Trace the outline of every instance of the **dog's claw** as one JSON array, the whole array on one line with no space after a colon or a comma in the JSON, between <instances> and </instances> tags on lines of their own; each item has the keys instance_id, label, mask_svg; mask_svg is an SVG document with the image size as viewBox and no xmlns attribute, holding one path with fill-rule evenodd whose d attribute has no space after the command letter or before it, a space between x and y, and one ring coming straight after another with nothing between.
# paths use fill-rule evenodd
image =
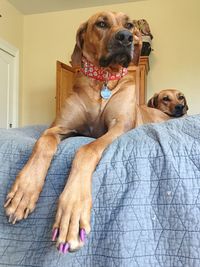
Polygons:
<instances>
[{"instance_id":1,"label":"dog's claw","mask_svg":"<svg viewBox=\"0 0 200 267\"><path fill-rule=\"evenodd\" d=\"M17 221L17 217L16 216L12 214L12 215L9 216L8 222L13 224L14 225Z\"/></svg>"},{"instance_id":2,"label":"dog's claw","mask_svg":"<svg viewBox=\"0 0 200 267\"><path fill-rule=\"evenodd\" d=\"M10 203L12 199L13 198L7 198L5 203L4 204L4 208L6 208Z\"/></svg>"},{"instance_id":3,"label":"dog's claw","mask_svg":"<svg viewBox=\"0 0 200 267\"><path fill-rule=\"evenodd\" d=\"M69 250L69 246L70 247L68 243L60 243L58 247L59 252L62 253L66 254Z\"/></svg>"},{"instance_id":4,"label":"dog's claw","mask_svg":"<svg viewBox=\"0 0 200 267\"><path fill-rule=\"evenodd\" d=\"M69 250L69 244L67 243L65 243L63 249L63 253L66 254Z\"/></svg>"},{"instance_id":5,"label":"dog's claw","mask_svg":"<svg viewBox=\"0 0 200 267\"><path fill-rule=\"evenodd\" d=\"M53 230L52 237L52 241L55 241L59 234L59 229L58 228L54 228Z\"/></svg>"},{"instance_id":6,"label":"dog's claw","mask_svg":"<svg viewBox=\"0 0 200 267\"><path fill-rule=\"evenodd\" d=\"M30 209L27 208L24 215L24 219L26 219L28 216L30 212Z\"/></svg>"},{"instance_id":7,"label":"dog's claw","mask_svg":"<svg viewBox=\"0 0 200 267\"><path fill-rule=\"evenodd\" d=\"M63 253L64 245L64 243L60 243L58 247L59 252Z\"/></svg>"},{"instance_id":8,"label":"dog's claw","mask_svg":"<svg viewBox=\"0 0 200 267\"><path fill-rule=\"evenodd\" d=\"M12 223L14 219L14 215L11 214L9 217L8 222L11 223Z\"/></svg>"},{"instance_id":9,"label":"dog's claw","mask_svg":"<svg viewBox=\"0 0 200 267\"><path fill-rule=\"evenodd\" d=\"M85 229L80 229L80 234L79 232L80 239L84 244L86 237L86 233Z\"/></svg>"},{"instance_id":10,"label":"dog's claw","mask_svg":"<svg viewBox=\"0 0 200 267\"><path fill-rule=\"evenodd\" d=\"M17 217L14 217L12 222L13 226L17 221Z\"/></svg>"}]
</instances>

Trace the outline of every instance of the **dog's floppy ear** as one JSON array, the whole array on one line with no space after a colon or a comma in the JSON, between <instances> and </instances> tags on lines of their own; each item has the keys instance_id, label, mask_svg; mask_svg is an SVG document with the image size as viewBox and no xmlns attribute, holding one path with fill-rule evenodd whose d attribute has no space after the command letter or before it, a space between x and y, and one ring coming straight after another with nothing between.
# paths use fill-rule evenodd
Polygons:
<instances>
[{"instance_id":1,"label":"dog's floppy ear","mask_svg":"<svg viewBox=\"0 0 200 267\"><path fill-rule=\"evenodd\" d=\"M184 104L186 108L186 112L189 108L187 104L186 97L184 95Z\"/></svg>"},{"instance_id":2,"label":"dog's floppy ear","mask_svg":"<svg viewBox=\"0 0 200 267\"><path fill-rule=\"evenodd\" d=\"M81 65L82 50L84 42L84 33L86 32L87 26L87 22L83 23L82 23L79 28L76 35L76 43L73 52L71 56L71 62L72 67L77 67Z\"/></svg>"},{"instance_id":3,"label":"dog's floppy ear","mask_svg":"<svg viewBox=\"0 0 200 267\"><path fill-rule=\"evenodd\" d=\"M141 33L136 26L134 29L133 35L134 41L134 42L133 61L132 59L133 64L137 66L139 64L140 54L141 56L142 42L142 37Z\"/></svg>"},{"instance_id":4,"label":"dog's floppy ear","mask_svg":"<svg viewBox=\"0 0 200 267\"><path fill-rule=\"evenodd\" d=\"M153 108L157 108L158 106L158 95L156 92L153 97L148 101L147 106Z\"/></svg>"}]
</instances>

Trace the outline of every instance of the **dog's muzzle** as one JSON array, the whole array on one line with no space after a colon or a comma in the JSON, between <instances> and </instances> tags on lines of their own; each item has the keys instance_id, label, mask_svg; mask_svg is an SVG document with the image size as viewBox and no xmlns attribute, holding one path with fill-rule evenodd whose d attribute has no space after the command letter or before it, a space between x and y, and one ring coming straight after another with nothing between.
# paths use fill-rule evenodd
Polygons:
<instances>
[{"instance_id":1,"label":"dog's muzzle","mask_svg":"<svg viewBox=\"0 0 200 267\"><path fill-rule=\"evenodd\" d=\"M114 64L118 64L124 67L128 67L128 66L132 59L133 53L133 35L130 31L126 30L121 30L116 33L115 34L111 40L108 45L108 55L106 56L102 56L99 61L100 66L103 67L107 67L110 65Z\"/></svg>"},{"instance_id":2,"label":"dog's muzzle","mask_svg":"<svg viewBox=\"0 0 200 267\"><path fill-rule=\"evenodd\" d=\"M173 114L171 114L175 117L179 117L183 115L184 115L184 110L185 106L181 104L177 104L174 108Z\"/></svg>"}]
</instances>

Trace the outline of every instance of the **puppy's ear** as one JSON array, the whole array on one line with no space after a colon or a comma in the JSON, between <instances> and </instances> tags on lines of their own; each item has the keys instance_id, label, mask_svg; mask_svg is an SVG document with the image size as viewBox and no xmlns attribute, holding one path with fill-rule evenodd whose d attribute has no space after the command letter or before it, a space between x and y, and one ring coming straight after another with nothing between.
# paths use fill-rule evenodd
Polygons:
<instances>
[{"instance_id":1,"label":"puppy's ear","mask_svg":"<svg viewBox=\"0 0 200 267\"><path fill-rule=\"evenodd\" d=\"M137 66L139 64L140 54L141 56L142 42L142 37L141 33L136 26L134 29L133 35L134 41L134 42L133 61L132 59L133 64Z\"/></svg>"},{"instance_id":2,"label":"puppy's ear","mask_svg":"<svg viewBox=\"0 0 200 267\"><path fill-rule=\"evenodd\" d=\"M87 22L83 23L82 23L79 28L76 35L76 43L73 52L71 56L71 62L72 67L77 67L81 65L82 51L82 50L84 43L84 33L86 32L87 26Z\"/></svg>"},{"instance_id":3,"label":"puppy's ear","mask_svg":"<svg viewBox=\"0 0 200 267\"><path fill-rule=\"evenodd\" d=\"M184 104L186 108L186 112L189 108L187 104L186 97L184 95Z\"/></svg>"},{"instance_id":4,"label":"puppy's ear","mask_svg":"<svg viewBox=\"0 0 200 267\"><path fill-rule=\"evenodd\" d=\"M153 108L157 108L158 106L158 95L156 92L153 97L148 101L147 106Z\"/></svg>"}]
</instances>

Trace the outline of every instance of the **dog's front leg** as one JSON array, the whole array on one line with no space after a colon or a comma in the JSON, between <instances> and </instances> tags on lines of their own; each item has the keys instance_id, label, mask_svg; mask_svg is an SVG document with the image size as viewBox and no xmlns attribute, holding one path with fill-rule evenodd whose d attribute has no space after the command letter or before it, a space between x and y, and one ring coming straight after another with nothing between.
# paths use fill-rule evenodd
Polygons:
<instances>
[{"instance_id":1,"label":"dog's front leg","mask_svg":"<svg viewBox=\"0 0 200 267\"><path fill-rule=\"evenodd\" d=\"M54 154L60 141L60 134L67 134L68 132L66 129L64 130L58 127L53 127L46 130L38 140L35 145L31 156L28 161L24 167L20 172L17 177L10 191L7 196L6 201L4 205L7 216L9 216L9 222L15 223L17 221L27 218L28 214L34 210L36 203L38 199L44 183L47 172Z\"/></svg>"},{"instance_id":2,"label":"dog's front leg","mask_svg":"<svg viewBox=\"0 0 200 267\"><path fill-rule=\"evenodd\" d=\"M57 242L57 246L60 252L74 251L80 248L84 244L85 234L90 233L90 216L92 204L92 196L91 192L92 182L92 174L101 158L103 152L108 145L115 139L126 131L128 130L122 121L116 122L115 120L111 122L109 131L104 135L96 140L80 148L77 152L73 161L72 168L66 185L59 199L57 214L53 228L53 241L58 237Z\"/></svg>"}]
</instances>

